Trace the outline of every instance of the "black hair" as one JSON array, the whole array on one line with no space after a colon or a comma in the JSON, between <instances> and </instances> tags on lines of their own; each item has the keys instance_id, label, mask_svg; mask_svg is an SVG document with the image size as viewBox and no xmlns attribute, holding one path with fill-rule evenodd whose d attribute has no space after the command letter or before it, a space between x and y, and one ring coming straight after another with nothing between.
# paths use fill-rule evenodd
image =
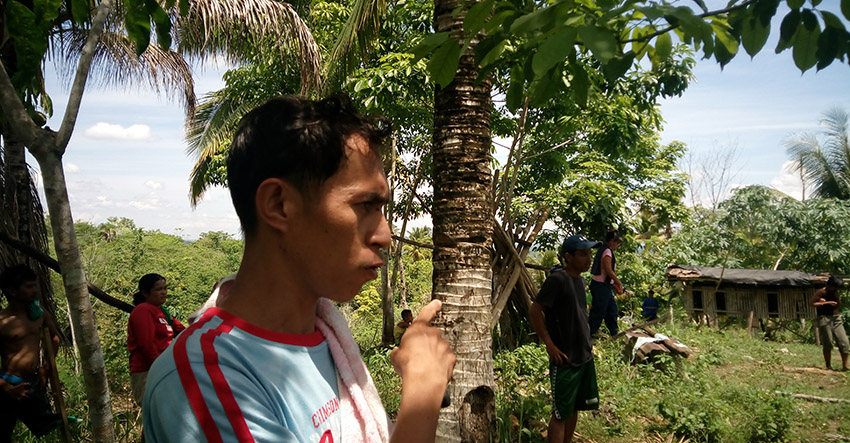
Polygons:
<instances>
[{"instance_id":1,"label":"black hair","mask_svg":"<svg viewBox=\"0 0 850 443\"><path fill-rule=\"evenodd\" d=\"M621 241L623 240L622 237L617 230L617 229L612 228L607 231L605 238L606 243L614 239Z\"/></svg>"},{"instance_id":2,"label":"black hair","mask_svg":"<svg viewBox=\"0 0 850 443\"><path fill-rule=\"evenodd\" d=\"M389 133L390 127L383 118L370 119L357 112L350 98L343 95L333 95L318 102L297 96L283 96L269 100L244 116L234 137L227 156L227 181L234 207L245 235L249 236L256 231L258 221L255 206L255 196L260 183L269 178L281 178L287 180L300 192L312 197L317 188L338 171L345 158L345 141L350 135L357 134L365 138L371 149L379 155L384 140Z\"/></svg>"},{"instance_id":3,"label":"black hair","mask_svg":"<svg viewBox=\"0 0 850 443\"><path fill-rule=\"evenodd\" d=\"M827 282L827 286L835 287L839 288L843 286L843 279L840 277L833 275L831 275L828 280Z\"/></svg>"},{"instance_id":4,"label":"black hair","mask_svg":"<svg viewBox=\"0 0 850 443\"><path fill-rule=\"evenodd\" d=\"M24 264L17 264L6 269L0 276L0 288L7 297L9 297L9 291L18 289L24 282L37 281L37 274L28 266Z\"/></svg>"},{"instance_id":5,"label":"black hair","mask_svg":"<svg viewBox=\"0 0 850 443\"><path fill-rule=\"evenodd\" d=\"M155 273L150 273L141 277L138 283L138 292L133 295L133 302L135 306L137 306L142 303L146 301L146 297L144 295L145 292L149 292L154 287L157 282L162 280L166 280L165 277Z\"/></svg>"},{"instance_id":6,"label":"black hair","mask_svg":"<svg viewBox=\"0 0 850 443\"><path fill-rule=\"evenodd\" d=\"M406 313L411 315L412 317L412 311L409 309L405 309L400 313L403 319Z\"/></svg>"}]
</instances>

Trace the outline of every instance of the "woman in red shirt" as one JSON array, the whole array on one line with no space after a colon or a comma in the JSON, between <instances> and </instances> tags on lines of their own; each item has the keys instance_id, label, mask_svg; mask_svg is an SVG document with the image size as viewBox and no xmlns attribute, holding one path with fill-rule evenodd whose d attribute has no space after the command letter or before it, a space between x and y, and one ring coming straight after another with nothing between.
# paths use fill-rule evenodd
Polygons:
<instances>
[{"instance_id":1,"label":"woman in red shirt","mask_svg":"<svg viewBox=\"0 0 850 443\"><path fill-rule=\"evenodd\" d=\"M154 273L145 275L139 280L138 287L139 291L134 296L135 307L129 317L127 346L130 352L129 367L131 375L131 386L135 401L141 406L148 372L153 362L168 346L176 335L186 328L162 306L168 297L166 279L160 275Z\"/></svg>"}]
</instances>

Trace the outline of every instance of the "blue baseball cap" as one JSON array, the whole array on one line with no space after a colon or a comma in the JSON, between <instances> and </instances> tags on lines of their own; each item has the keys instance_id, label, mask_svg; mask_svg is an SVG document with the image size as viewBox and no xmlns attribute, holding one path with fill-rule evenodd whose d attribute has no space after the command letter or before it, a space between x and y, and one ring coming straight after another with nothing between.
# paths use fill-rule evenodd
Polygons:
<instances>
[{"instance_id":1,"label":"blue baseball cap","mask_svg":"<svg viewBox=\"0 0 850 443\"><path fill-rule=\"evenodd\" d=\"M560 250L560 256L567 252L573 253L575 250L595 248L602 246L602 242L590 240L585 237L585 236L578 234L567 237L562 244Z\"/></svg>"}]
</instances>

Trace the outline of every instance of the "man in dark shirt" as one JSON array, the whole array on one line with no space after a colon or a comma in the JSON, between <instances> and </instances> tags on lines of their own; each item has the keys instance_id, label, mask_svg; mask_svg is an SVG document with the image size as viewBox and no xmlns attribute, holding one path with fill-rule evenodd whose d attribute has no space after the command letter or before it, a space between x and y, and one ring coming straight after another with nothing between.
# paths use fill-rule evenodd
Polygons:
<instances>
[{"instance_id":1,"label":"man in dark shirt","mask_svg":"<svg viewBox=\"0 0 850 443\"><path fill-rule=\"evenodd\" d=\"M643 311L642 316L647 320L653 320L657 319L657 312L659 308L659 301L654 296L654 291L649 289L648 296L643 300L642 307Z\"/></svg>"},{"instance_id":2,"label":"man in dark shirt","mask_svg":"<svg viewBox=\"0 0 850 443\"><path fill-rule=\"evenodd\" d=\"M833 338L838 345L842 361L842 370L848 371L848 355L850 351L850 345L844 329L843 322L838 310L840 299L838 290L843 284L843 280L836 276L829 276L826 287L816 290L811 301L811 305L816 307L818 319L818 328L823 348L823 354L826 368L831 369L831 354Z\"/></svg>"},{"instance_id":3,"label":"man in dark shirt","mask_svg":"<svg viewBox=\"0 0 850 443\"><path fill-rule=\"evenodd\" d=\"M550 378L553 401L553 411L548 430L548 442L571 442L577 422L577 411L598 409L598 391L592 351L592 342L587 315L585 281L580 275L590 269L592 255L589 249L601 246L601 242L591 241L579 234L565 238L559 253L565 264L563 269L553 271L546 280L531 306L530 315L533 327L545 346L550 360Z\"/></svg>"}]
</instances>

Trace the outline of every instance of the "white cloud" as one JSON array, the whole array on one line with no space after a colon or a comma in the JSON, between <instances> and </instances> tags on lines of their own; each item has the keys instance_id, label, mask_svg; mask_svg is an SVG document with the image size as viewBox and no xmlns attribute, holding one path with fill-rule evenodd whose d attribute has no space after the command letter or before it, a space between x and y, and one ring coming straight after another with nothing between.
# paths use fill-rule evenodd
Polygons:
<instances>
[{"instance_id":1,"label":"white cloud","mask_svg":"<svg viewBox=\"0 0 850 443\"><path fill-rule=\"evenodd\" d=\"M153 181L154 180L149 180L144 184L149 188L154 190L161 189L162 187L162 183Z\"/></svg>"},{"instance_id":2,"label":"white cloud","mask_svg":"<svg viewBox=\"0 0 850 443\"><path fill-rule=\"evenodd\" d=\"M125 204L120 205L123 206L129 206L141 210L151 210L160 209L159 204L159 199L150 199L146 201L131 201Z\"/></svg>"},{"instance_id":3,"label":"white cloud","mask_svg":"<svg viewBox=\"0 0 850 443\"><path fill-rule=\"evenodd\" d=\"M770 185L780 191L798 200L802 198L803 187L803 183L800 178L799 172L794 170L794 161L786 161L783 165L780 174L771 180Z\"/></svg>"},{"instance_id":4,"label":"white cloud","mask_svg":"<svg viewBox=\"0 0 850 443\"><path fill-rule=\"evenodd\" d=\"M149 126L145 125L137 124L125 128L121 125L99 122L93 126L88 128L84 131L84 135L90 138L106 140L134 140L139 141L152 140L152 135Z\"/></svg>"},{"instance_id":5,"label":"white cloud","mask_svg":"<svg viewBox=\"0 0 850 443\"><path fill-rule=\"evenodd\" d=\"M64 166L65 171L73 173L79 172L81 168L77 165L73 163L65 163Z\"/></svg>"},{"instance_id":6,"label":"white cloud","mask_svg":"<svg viewBox=\"0 0 850 443\"><path fill-rule=\"evenodd\" d=\"M107 207L113 206L114 203L107 197L105 196L99 196L95 198L97 201L96 205L98 206L102 206Z\"/></svg>"}]
</instances>

